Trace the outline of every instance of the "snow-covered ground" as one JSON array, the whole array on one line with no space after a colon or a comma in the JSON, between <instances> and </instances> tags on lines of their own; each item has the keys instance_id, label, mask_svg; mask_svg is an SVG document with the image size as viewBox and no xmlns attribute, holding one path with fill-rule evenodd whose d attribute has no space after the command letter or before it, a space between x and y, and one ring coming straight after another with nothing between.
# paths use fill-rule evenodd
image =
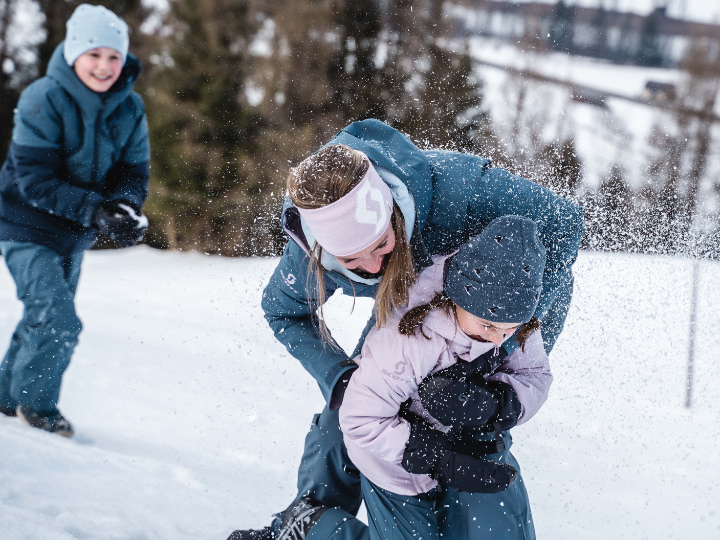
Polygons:
<instances>
[{"instance_id":1,"label":"snow-covered ground","mask_svg":"<svg viewBox=\"0 0 720 540\"><path fill-rule=\"evenodd\" d=\"M156 540L223 540L234 527L262 526L292 499L301 445L312 414L321 408L321 396L313 381L273 338L261 315L258 300L276 259L229 259L140 248L87 254L78 294L78 309L86 327L64 383L60 407L76 427L77 436L68 440L22 426L16 419L0 418L0 537L4 540ZM657 257L581 253L576 266L576 292L565 330L550 358L556 379L548 402L533 421L516 429L514 452L520 461L531 498L539 539L679 539L720 537L720 381L718 318L720 263L701 262L694 402L690 409L684 408L692 261ZM343 345L349 348L361 329L370 304L360 300L350 315L350 298L333 297L327 317ZM6 269L0 264L0 343L6 344L21 310Z\"/></svg>"}]
</instances>

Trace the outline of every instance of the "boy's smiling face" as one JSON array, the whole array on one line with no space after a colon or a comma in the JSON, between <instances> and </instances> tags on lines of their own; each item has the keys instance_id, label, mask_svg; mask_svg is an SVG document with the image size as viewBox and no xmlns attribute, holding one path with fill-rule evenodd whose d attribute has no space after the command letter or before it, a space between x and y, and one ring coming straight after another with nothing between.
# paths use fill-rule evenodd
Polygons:
<instances>
[{"instance_id":1,"label":"boy's smiling face","mask_svg":"<svg viewBox=\"0 0 720 540\"><path fill-rule=\"evenodd\" d=\"M108 91L119 77L123 66L123 59L121 54L114 49L107 47L99 47L88 51L78 57L74 64L73 68L78 77L87 87L96 92L101 93Z\"/></svg>"}]
</instances>

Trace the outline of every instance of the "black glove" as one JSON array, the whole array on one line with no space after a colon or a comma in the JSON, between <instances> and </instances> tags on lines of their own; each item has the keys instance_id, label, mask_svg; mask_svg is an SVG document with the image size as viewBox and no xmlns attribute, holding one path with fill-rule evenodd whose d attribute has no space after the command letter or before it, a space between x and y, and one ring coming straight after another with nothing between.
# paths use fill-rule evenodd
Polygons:
<instances>
[{"instance_id":1,"label":"black glove","mask_svg":"<svg viewBox=\"0 0 720 540\"><path fill-rule=\"evenodd\" d=\"M442 485L449 486L461 491L473 493L494 493L502 491L515 481L518 473L512 466L476 458L452 450L452 444L447 435L434 429L424 421L410 422L411 431L402 462L404 469L413 474L428 474Z\"/></svg>"},{"instance_id":2,"label":"black glove","mask_svg":"<svg viewBox=\"0 0 720 540\"><path fill-rule=\"evenodd\" d=\"M123 200L113 200L101 202L93 217L92 225L101 233L111 239L120 247L128 247L137 244L142 238L148 227L148 219L133 205Z\"/></svg>"},{"instance_id":3,"label":"black glove","mask_svg":"<svg viewBox=\"0 0 720 540\"><path fill-rule=\"evenodd\" d=\"M483 428L487 431L497 431L495 424L498 423L502 431L515 426L521 412L521 405L517 394L509 384L497 381L488 382L480 372L468 377L456 378L451 367L433 374L423 380L418 390L423 408L432 416L444 425L459 428Z\"/></svg>"}]
</instances>

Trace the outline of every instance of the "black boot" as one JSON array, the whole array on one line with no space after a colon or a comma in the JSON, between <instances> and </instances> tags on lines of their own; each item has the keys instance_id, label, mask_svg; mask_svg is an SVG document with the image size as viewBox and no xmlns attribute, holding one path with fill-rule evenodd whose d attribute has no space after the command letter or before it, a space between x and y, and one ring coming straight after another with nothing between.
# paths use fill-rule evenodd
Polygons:
<instances>
[{"instance_id":1,"label":"black boot","mask_svg":"<svg viewBox=\"0 0 720 540\"><path fill-rule=\"evenodd\" d=\"M274 540L275 538L270 527L266 527L260 530L236 530L229 536L227 540Z\"/></svg>"},{"instance_id":2,"label":"black boot","mask_svg":"<svg viewBox=\"0 0 720 540\"><path fill-rule=\"evenodd\" d=\"M32 427L40 429L66 437L70 437L74 435L73 428L69 422L59 411L47 413L33 410L25 405L18 405L16 411L17 415L21 421Z\"/></svg>"},{"instance_id":3,"label":"black boot","mask_svg":"<svg viewBox=\"0 0 720 540\"><path fill-rule=\"evenodd\" d=\"M13 417L17 416L16 409L14 408L9 408L0 406L0 414L2 414L9 417Z\"/></svg>"},{"instance_id":4,"label":"black boot","mask_svg":"<svg viewBox=\"0 0 720 540\"><path fill-rule=\"evenodd\" d=\"M329 508L318 503L312 499L304 497L292 503L284 513L280 527L280 531L276 540L304 540L307 536L322 514Z\"/></svg>"},{"instance_id":5,"label":"black boot","mask_svg":"<svg viewBox=\"0 0 720 540\"><path fill-rule=\"evenodd\" d=\"M305 497L295 501L282 513L282 517L279 534L275 535L271 527L266 527L260 530L236 530L226 540L304 540L315 523L328 508L309 498Z\"/></svg>"}]
</instances>

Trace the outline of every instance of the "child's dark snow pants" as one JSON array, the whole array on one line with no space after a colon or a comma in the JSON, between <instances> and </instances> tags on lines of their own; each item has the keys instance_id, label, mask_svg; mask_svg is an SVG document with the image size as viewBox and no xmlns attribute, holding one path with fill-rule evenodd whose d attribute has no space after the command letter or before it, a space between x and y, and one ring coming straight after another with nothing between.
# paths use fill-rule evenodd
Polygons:
<instances>
[{"instance_id":1,"label":"child's dark snow pants","mask_svg":"<svg viewBox=\"0 0 720 540\"><path fill-rule=\"evenodd\" d=\"M23 315L12 336L10 346L0 366L0 407L15 408L19 403L40 412L56 412L62 377L69 363L82 328L81 322L76 314L74 301L83 255L82 251L63 257L51 249L35 243L17 242L0 242L0 249L17 287L17 296L24 305Z\"/></svg>"},{"instance_id":2,"label":"child's dark snow pants","mask_svg":"<svg viewBox=\"0 0 720 540\"><path fill-rule=\"evenodd\" d=\"M309 496L322 504L332 507L321 516L308 535L307 540L366 540L376 538L392 540L403 536L387 536L389 522L373 524L375 535L355 516L364 495L366 506L374 505L379 509L385 502L416 498L397 495L385 492L383 498L375 499L367 489L373 485L363 478L363 491L361 495L361 479L359 473L348 457L339 423L338 411L330 411L327 404L321 414L316 415L305 442L305 450L298 473L298 497ZM492 494L472 494L448 490L441 493L437 503L448 514L443 518L439 516L444 538L466 538L470 540L536 540L528 497L518 463L510 451L512 437L505 431L506 451L485 458L508 463L518 470L518 478L507 490ZM277 516L273 525L278 531L281 517ZM424 534L428 532L426 524L419 527ZM391 509L385 521L393 519ZM419 535L413 538L427 540L426 536ZM422 504L429 508L430 502L425 500ZM414 507L414 511L420 512L422 508ZM487 438L495 437L488 433Z\"/></svg>"}]
</instances>

